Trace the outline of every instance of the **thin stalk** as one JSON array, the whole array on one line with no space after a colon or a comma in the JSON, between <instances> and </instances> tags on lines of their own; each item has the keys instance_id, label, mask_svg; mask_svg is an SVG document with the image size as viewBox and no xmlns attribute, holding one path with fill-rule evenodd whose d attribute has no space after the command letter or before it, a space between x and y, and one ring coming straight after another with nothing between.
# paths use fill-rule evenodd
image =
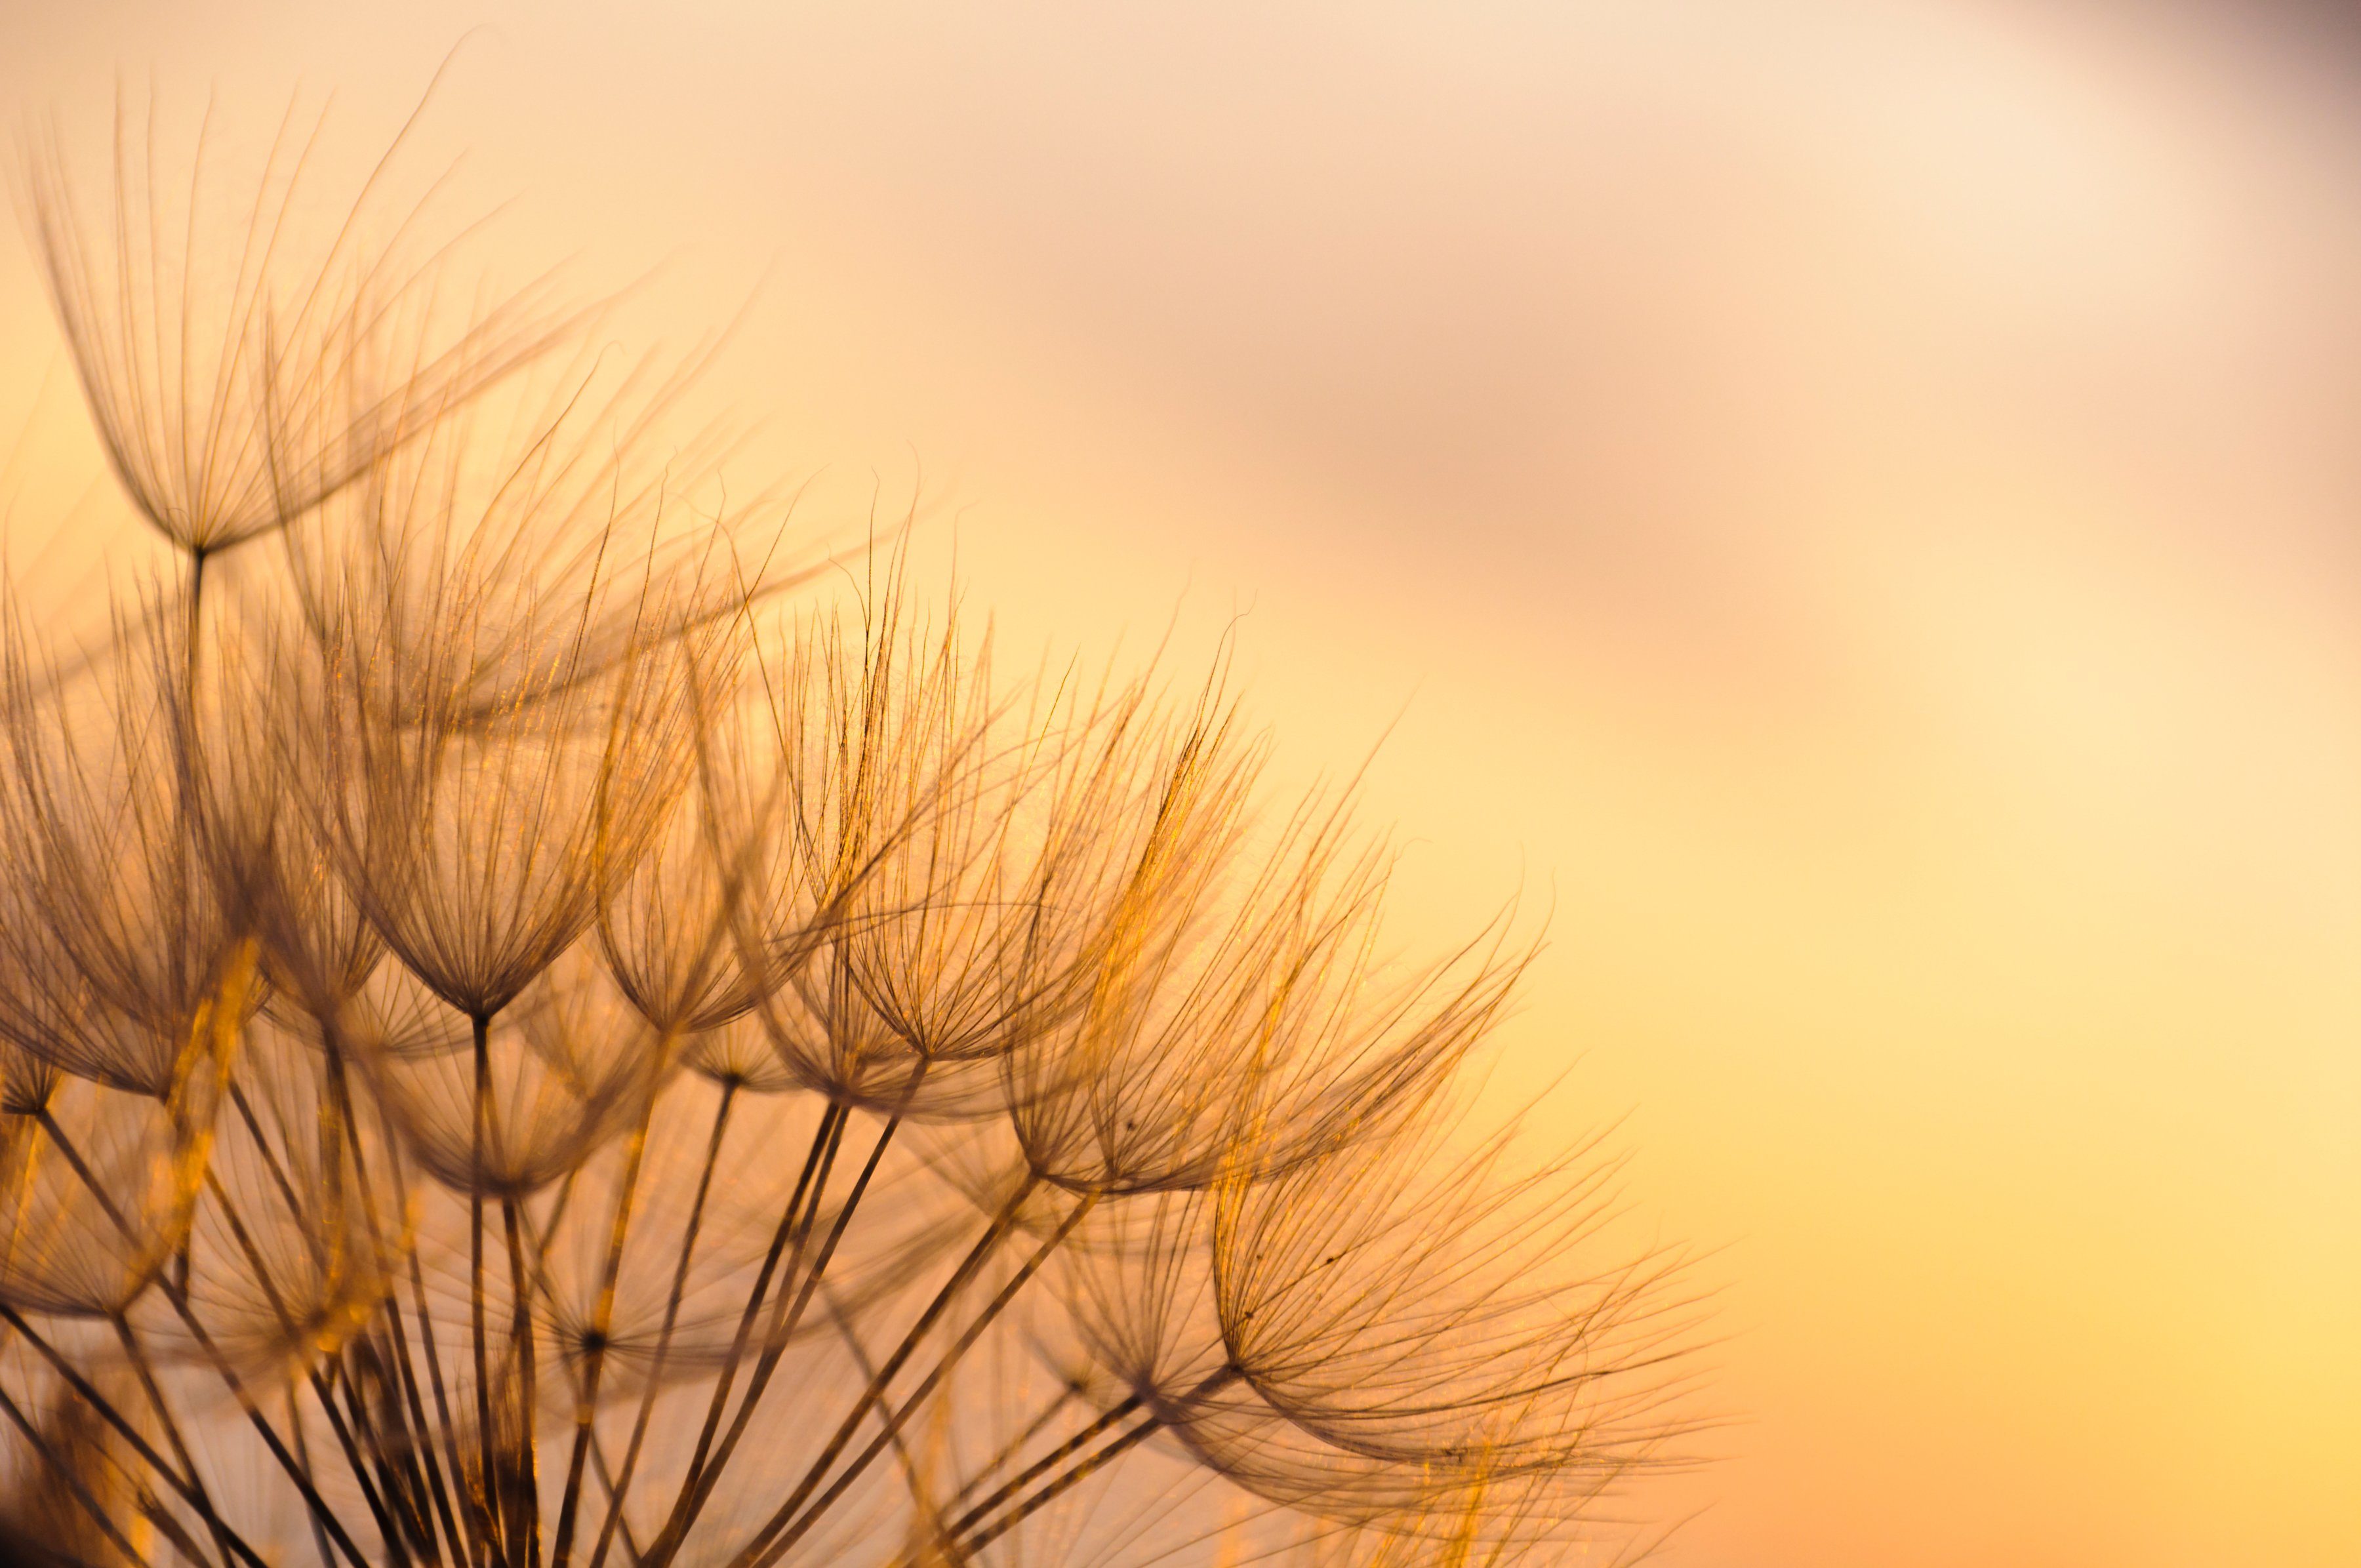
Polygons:
<instances>
[{"instance_id":1,"label":"thin stalk","mask_svg":"<svg viewBox=\"0 0 2361 1568\"><path fill-rule=\"evenodd\" d=\"M997 1520L961 1541L951 1542L951 1550L962 1558L971 1557L1042 1508L1163 1428L1163 1418L1152 1413L1138 1425L1086 1457ZM1238 1375L1235 1365L1226 1365L1207 1375L1181 1398L1184 1403L1197 1400L1235 1380Z\"/></svg>"},{"instance_id":2,"label":"thin stalk","mask_svg":"<svg viewBox=\"0 0 2361 1568\"><path fill-rule=\"evenodd\" d=\"M312 1233L313 1227L304 1223L305 1217L291 1180L271 1148L242 1088L234 1079L228 1088L229 1097L246 1126L266 1168L299 1234L302 1236L316 1263L325 1264L323 1245Z\"/></svg>"},{"instance_id":3,"label":"thin stalk","mask_svg":"<svg viewBox=\"0 0 2361 1568\"><path fill-rule=\"evenodd\" d=\"M260 1411L252 1396L188 1309L184 1295L168 1290L168 1297L278 1464L296 1486L309 1508L318 1515L333 1539L355 1568L368 1568L343 1525L322 1498L307 1475L299 1469L281 1440Z\"/></svg>"},{"instance_id":4,"label":"thin stalk","mask_svg":"<svg viewBox=\"0 0 2361 1568\"><path fill-rule=\"evenodd\" d=\"M280 1324L281 1332L291 1345L296 1337L296 1325L277 1285L264 1261L261 1253L210 1162L204 1174L204 1181L214 1196L226 1223Z\"/></svg>"},{"instance_id":5,"label":"thin stalk","mask_svg":"<svg viewBox=\"0 0 2361 1568\"><path fill-rule=\"evenodd\" d=\"M843 1496L994 1321L1093 1208L1101 1195L1085 1194L1051 1234L1043 1240L1015 1275L939 1360L934 1367L896 1409L881 1432L792 1525L783 1525L796 1499L781 1508L732 1563L762 1568L774 1562L808 1530L823 1513ZM775 1530L780 1532L774 1541L756 1552L763 1537Z\"/></svg>"},{"instance_id":6,"label":"thin stalk","mask_svg":"<svg viewBox=\"0 0 2361 1568\"><path fill-rule=\"evenodd\" d=\"M36 1430L4 1387L0 1387L0 1409L68 1487L77 1502L117 1550L132 1563L145 1568L146 1560L131 1544L74 1470L55 1454L49 1443Z\"/></svg>"},{"instance_id":7,"label":"thin stalk","mask_svg":"<svg viewBox=\"0 0 2361 1568\"><path fill-rule=\"evenodd\" d=\"M609 1508L620 1508L620 1496L601 1442L598 1439L594 1431L590 1452L591 1463L608 1498ZM618 1519L617 1530L627 1558L633 1563L641 1562L642 1554L627 1516Z\"/></svg>"},{"instance_id":8,"label":"thin stalk","mask_svg":"<svg viewBox=\"0 0 2361 1568\"><path fill-rule=\"evenodd\" d=\"M297 1339L295 1324L256 1244L215 1172L209 1166L204 1177L225 1219L280 1324L281 1331L291 1344ZM352 1472L382 1536L391 1539L392 1522L365 1471L363 1460L346 1425L320 1374L315 1369L306 1375L337 1439L348 1469Z\"/></svg>"},{"instance_id":9,"label":"thin stalk","mask_svg":"<svg viewBox=\"0 0 2361 1568\"><path fill-rule=\"evenodd\" d=\"M568 1170L560 1182L555 1198L545 1218L538 1226L533 1247L536 1278L545 1274L548 1255L575 1190L580 1168L577 1167ZM649 1114L653 1110L652 1099Z\"/></svg>"},{"instance_id":10,"label":"thin stalk","mask_svg":"<svg viewBox=\"0 0 2361 1568\"><path fill-rule=\"evenodd\" d=\"M442 1537L437 1537L438 1498L428 1474L434 1458L430 1434L407 1404L398 1372L393 1370L390 1352L379 1349L370 1339L358 1342L368 1356L361 1365L370 1379L365 1390L375 1397L375 1410L389 1420L399 1439L390 1449L376 1435L378 1416L372 1416L369 1428L389 1472L398 1482L405 1507L403 1517L413 1531L415 1547L443 1562ZM456 1531L449 1536L455 1551L458 1545ZM391 1331L379 1328L379 1338Z\"/></svg>"},{"instance_id":11,"label":"thin stalk","mask_svg":"<svg viewBox=\"0 0 2361 1568\"><path fill-rule=\"evenodd\" d=\"M288 1417L296 1456L308 1472L312 1464L300 1407L300 1392L291 1378L287 1387ZM313 1541L324 1568L334 1568L334 1563L327 1537L315 1518L309 1521Z\"/></svg>"},{"instance_id":12,"label":"thin stalk","mask_svg":"<svg viewBox=\"0 0 2361 1568\"><path fill-rule=\"evenodd\" d=\"M1038 1183L1038 1177L1031 1174L995 1212L984 1231L904 1335L886 1361L874 1371L840 1427L772 1518L756 1534L747 1549L751 1553L790 1520L824 1479L829 1467L849 1445L873 1405L882 1403L885 1390L954 1299L979 1271L1013 1226L1018 1213Z\"/></svg>"},{"instance_id":13,"label":"thin stalk","mask_svg":"<svg viewBox=\"0 0 2361 1568\"><path fill-rule=\"evenodd\" d=\"M259 1409L248 1389L190 1308L184 1288L175 1286L168 1273L159 1276L159 1287L279 1464L303 1497L307 1506L315 1511L355 1568L368 1568L356 1546ZM41 1112L38 1119L80 1179L137 1251L137 1238L48 1111ZM30 1336L12 1312L0 1304L0 1313Z\"/></svg>"},{"instance_id":14,"label":"thin stalk","mask_svg":"<svg viewBox=\"0 0 2361 1568\"><path fill-rule=\"evenodd\" d=\"M196 693L202 624L202 601L210 551L199 549L191 552L189 606L186 630L187 641L183 714L192 742L196 719ZM191 770L183 775L184 784L193 779L192 759L184 759L183 766ZM183 806L194 804L184 798ZM184 817L183 820L193 820L192 817Z\"/></svg>"},{"instance_id":15,"label":"thin stalk","mask_svg":"<svg viewBox=\"0 0 2361 1568\"><path fill-rule=\"evenodd\" d=\"M104 1186L99 1183L48 1107L44 1107L36 1113L37 1123L49 1135L77 1178L136 1255L143 1249L136 1232Z\"/></svg>"},{"instance_id":16,"label":"thin stalk","mask_svg":"<svg viewBox=\"0 0 2361 1568\"><path fill-rule=\"evenodd\" d=\"M967 1531L1027 1486L1056 1468L1066 1458L1086 1447L1104 1432L1120 1424L1142 1407L1144 1400L1137 1394L1124 1399L951 1522L947 1533L954 1538Z\"/></svg>"},{"instance_id":17,"label":"thin stalk","mask_svg":"<svg viewBox=\"0 0 2361 1568\"><path fill-rule=\"evenodd\" d=\"M242 1380L190 1306L184 1279L177 1286L167 1269L159 1274L158 1286L279 1464L357 1568L368 1568L342 1523L327 1508L303 1468L299 1466ZM142 1250L138 1238L46 1108L38 1119L72 1170L120 1231L135 1256ZM185 1262L187 1237L183 1234L181 1254Z\"/></svg>"},{"instance_id":18,"label":"thin stalk","mask_svg":"<svg viewBox=\"0 0 2361 1568\"><path fill-rule=\"evenodd\" d=\"M754 1285L746 1302L686 1475L692 1479L701 1472L716 1434L738 1367L748 1346L772 1282L776 1279L783 1296L798 1266L818 1214L849 1117L840 1108L831 1104L823 1114L788 1206L784 1210ZM779 1268L785 1253L785 1269Z\"/></svg>"},{"instance_id":19,"label":"thin stalk","mask_svg":"<svg viewBox=\"0 0 2361 1568\"><path fill-rule=\"evenodd\" d=\"M26 1340L81 1399L124 1439L136 1454L194 1507L192 1484L162 1458L106 1397L82 1377L73 1365L12 1308L0 1301L0 1320Z\"/></svg>"},{"instance_id":20,"label":"thin stalk","mask_svg":"<svg viewBox=\"0 0 2361 1568\"><path fill-rule=\"evenodd\" d=\"M203 1511L200 1488L164 1460L104 1395L99 1392L74 1366L12 1308L0 1301L0 1321L26 1339L83 1403L115 1431L144 1464L194 1508ZM255 1568L265 1568L261 1561L234 1530L229 1530L228 1547Z\"/></svg>"},{"instance_id":21,"label":"thin stalk","mask_svg":"<svg viewBox=\"0 0 2361 1568\"><path fill-rule=\"evenodd\" d=\"M176 1515L156 1493L143 1486L140 1489L137 1503L139 1515L158 1530L183 1560L191 1563L203 1564L206 1561L203 1548ZM64 1563L71 1564L80 1560L66 1558Z\"/></svg>"},{"instance_id":22,"label":"thin stalk","mask_svg":"<svg viewBox=\"0 0 2361 1568\"><path fill-rule=\"evenodd\" d=\"M419 1539L417 1499L391 1461L359 1386L341 1362L332 1365L327 1375L314 1374L313 1385L363 1492L365 1501L374 1497L379 1505L381 1539L393 1560L392 1568L406 1568L411 1544ZM342 1393L344 1410L339 1413L335 1403L337 1392ZM370 1474L363 1475L364 1450Z\"/></svg>"},{"instance_id":23,"label":"thin stalk","mask_svg":"<svg viewBox=\"0 0 2361 1568\"><path fill-rule=\"evenodd\" d=\"M571 1552L584 1466L595 1423L595 1409L620 1275L620 1259L627 1235L654 1102L652 1097L631 1137L598 1299L592 1315L592 1342L576 1406L576 1432L569 1459L553 1556L554 1568L566 1568ZM555 1218L543 1241L555 1229Z\"/></svg>"},{"instance_id":24,"label":"thin stalk","mask_svg":"<svg viewBox=\"0 0 2361 1568\"><path fill-rule=\"evenodd\" d=\"M414 1462L423 1468L424 1488L451 1551L464 1560L469 1553L469 1542L455 1515L443 1471L412 1369L398 1299L390 1288L384 1299L389 1320L386 1337L393 1343L397 1371L412 1427L420 1435Z\"/></svg>"},{"instance_id":25,"label":"thin stalk","mask_svg":"<svg viewBox=\"0 0 2361 1568\"><path fill-rule=\"evenodd\" d=\"M906 1443L898 1435L892 1443L916 1512L928 1522L928 1529L939 1530L939 1511L928 1495L927 1481L917 1458ZM857 1369L865 1379L875 1379L878 1368L860 1339L851 1318L843 1310L834 1291L823 1286L821 1299Z\"/></svg>"},{"instance_id":26,"label":"thin stalk","mask_svg":"<svg viewBox=\"0 0 2361 1568\"><path fill-rule=\"evenodd\" d=\"M784 1212L741 1317L674 1508L642 1561L671 1553L703 1500L690 1496L702 1483L707 1460L726 1409L737 1370L746 1350L766 1290L785 1252L785 1270L777 1277L783 1298L796 1268L825 1192L849 1113L831 1103L824 1112L791 1200ZM589 1568L601 1568L602 1559L594 1554Z\"/></svg>"},{"instance_id":27,"label":"thin stalk","mask_svg":"<svg viewBox=\"0 0 2361 1568\"><path fill-rule=\"evenodd\" d=\"M479 1014L471 1016L473 1064L469 1209L469 1294L471 1341L478 1426L478 1485L492 1551L505 1562L510 1556L500 1501L493 1497L495 1430L493 1425L488 1354L484 1273L484 1223L482 1178L490 1088L488 1043L489 1017Z\"/></svg>"},{"instance_id":28,"label":"thin stalk","mask_svg":"<svg viewBox=\"0 0 2361 1568\"><path fill-rule=\"evenodd\" d=\"M708 1197L737 1091L735 1083L722 1086L679 1254L667 1296L664 1313L631 1435L614 1486L617 1502L608 1512L596 1554L602 1557L613 1525L620 1512L620 1500L628 1496L636 1470L686 1287ZM577 1431L577 1459L581 1455L580 1441L588 1423Z\"/></svg>"},{"instance_id":29,"label":"thin stalk","mask_svg":"<svg viewBox=\"0 0 2361 1568\"><path fill-rule=\"evenodd\" d=\"M215 1172L209 1164L203 1178L252 1273L271 1307L288 1343L294 1344L298 1337L295 1322L251 1234ZM368 1476L358 1449L319 1371L312 1370L306 1376L337 1438L348 1469L352 1472L382 1536L391 1539L392 1520Z\"/></svg>"},{"instance_id":30,"label":"thin stalk","mask_svg":"<svg viewBox=\"0 0 2361 1568\"><path fill-rule=\"evenodd\" d=\"M996 1521L961 1542L954 1543L953 1550L962 1557L971 1557L1044 1507L1160 1430L1163 1424L1159 1418L1152 1416L1096 1452Z\"/></svg>"},{"instance_id":31,"label":"thin stalk","mask_svg":"<svg viewBox=\"0 0 2361 1568\"><path fill-rule=\"evenodd\" d=\"M616 1495L612 1473L594 1420L588 1445L588 1471L597 1478L610 1508L615 1506ZM618 1531L628 1560L637 1563L639 1552L628 1518L619 1521Z\"/></svg>"},{"instance_id":32,"label":"thin stalk","mask_svg":"<svg viewBox=\"0 0 2361 1568\"><path fill-rule=\"evenodd\" d=\"M228 1530L214 1508L179 1426L155 1378L147 1354L139 1344L126 1316L119 1311L111 1318L114 1329L180 1468L187 1475L192 1496L191 1500L225 1561L231 1553Z\"/></svg>"},{"instance_id":33,"label":"thin stalk","mask_svg":"<svg viewBox=\"0 0 2361 1568\"><path fill-rule=\"evenodd\" d=\"M377 1257L386 1257L387 1250L339 1042L332 1036L324 1039L327 1080L361 1197L363 1216ZM389 1323L387 1333L413 1428L421 1434L431 1433L420 1392L396 1287L388 1286L382 1299ZM455 1552L472 1558L472 1539L463 1535L455 1514L434 1442L429 1436L415 1445L423 1459L431 1495L444 1531ZM431 1326L422 1319L422 1336L431 1336ZM446 1412L442 1427L447 1442L449 1431ZM442 1402L439 1374L436 1370L438 1405ZM452 1457L456 1476L456 1453Z\"/></svg>"},{"instance_id":34,"label":"thin stalk","mask_svg":"<svg viewBox=\"0 0 2361 1568\"><path fill-rule=\"evenodd\" d=\"M1060 1388L1057 1395L989 1460L963 1483L947 1501L950 1506L963 1502L1004 1467L1016 1458L1031 1442L1079 1397L1075 1387L1069 1386Z\"/></svg>"},{"instance_id":35,"label":"thin stalk","mask_svg":"<svg viewBox=\"0 0 2361 1568\"><path fill-rule=\"evenodd\" d=\"M515 1505L520 1512L521 1535L511 1543L522 1568L529 1568L541 1561L537 1451L535 1428L537 1400L536 1344L531 1315L532 1294L523 1259L518 1201L513 1196L502 1196L501 1208L512 1295L512 1365L516 1368L518 1416L521 1426L518 1459L522 1474L511 1478Z\"/></svg>"},{"instance_id":36,"label":"thin stalk","mask_svg":"<svg viewBox=\"0 0 2361 1568\"><path fill-rule=\"evenodd\" d=\"M439 1427L442 1431L454 1486L467 1527L467 1560L474 1568L483 1568L493 1544L479 1490L469 1489L439 1359L432 1319L427 1309L421 1268L414 1250L408 1260L413 1303L420 1323L421 1344L428 1368Z\"/></svg>"},{"instance_id":37,"label":"thin stalk","mask_svg":"<svg viewBox=\"0 0 2361 1568\"><path fill-rule=\"evenodd\" d=\"M355 1568L365 1568L364 1560L341 1522L320 1496L306 1472L300 1468L239 1376L190 1308L185 1293L165 1282L164 1294L274 1457Z\"/></svg>"}]
</instances>

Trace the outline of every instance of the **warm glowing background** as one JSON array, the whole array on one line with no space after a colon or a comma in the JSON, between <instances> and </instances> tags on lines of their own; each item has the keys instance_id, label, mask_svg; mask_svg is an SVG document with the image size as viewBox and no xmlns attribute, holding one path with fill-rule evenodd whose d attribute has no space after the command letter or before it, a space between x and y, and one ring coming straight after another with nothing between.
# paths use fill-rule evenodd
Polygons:
<instances>
[{"instance_id":1,"label":"warm glowing background","mask_svg":"<svg viewBox=\"0 0 2361 1568\"><path fill-rule=\"evenodd\" d=\"M1666 1506L1706 1508L1665 1555L1694 1566L2353 1564L2361 1555L2361 54L2331 8L1859 0L1164 5L427 5L385 7L0 2L0 105L99 126L118 66L192 116L208 82L250 133L297 82L336 91L351 147L385 134L472 22L425 136L432 158L465 144L481 189L520 196L503 241L530 261L578 250L591 284L671 257L640 312L689 336L770 276L715 389L771 416L774 450L935 499L982 602L1024 640L1105 641L1239 609L1259 705L1297 764L1350 766L1398 714L1367 794L1414 840L1410 924L1447 935L1521 880L1555 898L1554 942L1510 1031L1510 1093L1574 1067L1564 1113L1624 1124L1645 1222L1719 1250L1721 1464ZM13 486L12 551L77 499L88 444L26 258L0 254L0 432L34 421ZM72 526L108 538L103 491Z\"/></svg>"}]
</instances>

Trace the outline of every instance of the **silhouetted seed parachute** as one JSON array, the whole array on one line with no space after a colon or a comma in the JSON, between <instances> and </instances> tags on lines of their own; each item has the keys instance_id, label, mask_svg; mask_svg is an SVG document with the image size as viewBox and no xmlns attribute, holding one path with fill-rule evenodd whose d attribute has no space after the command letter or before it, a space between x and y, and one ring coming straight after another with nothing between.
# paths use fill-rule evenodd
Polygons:
<instances>
[{"instance_id":1,"label":"silhouetted seed parachute","mask_svg":"<svg viewBox=\"0 0 2361 1568\"><path fill-rule=\"evenodd\" d=\"M1503 916L1429 961L1400 956L1383 925L1394 850L1354 824L1349 788L1281 798L1220 667L1199 685L1071 662L1012 672L975 612L915 587L906 530L836 569L798 495L725 488L728 431L678 422L705 355L627 356L544 281L487 291L397 145L320 231L313 121L291 115L247 180L225 179L206 134L183 177L146 107L120 111L104 175L84 180L54 131L28 150L29 225L104 446L131 506L170 549L86 644L12 595L0 635L0 1537L57 1563L566 1568L1207 1561L1444 1568L1645 1541L1627 1486L1678 1456L1697 1312L1673 1257L1617 1246L1610 1163L1587 1145L1540 1161L1459 1129L1467 1074L1532 952Z\"/></svg>"},{"instance_id":2,"label":"silhouetted seed parachute","mask_svg":"<svg viewBox=\"0 0 2361 1568\"><path fill-rule=\"evenodd\" d=\"M118 97L106 188L79 178L56 127L29 139L25 158L30 232L104 451L138 515L196 561L264 535L367 475L389 454L487 387L577 335L589 313L563 302L553 276L456 313L444 294L450 241L430 219L436 181L405 201L394 190L401 138L357 190L346 217L324 236L303 232L302 210L313 198L311 161L326 117L291 103L256 177L226 186L207 155L213 104L188 171L157 165L155 108Z\"/></svg>"}]
</instances>

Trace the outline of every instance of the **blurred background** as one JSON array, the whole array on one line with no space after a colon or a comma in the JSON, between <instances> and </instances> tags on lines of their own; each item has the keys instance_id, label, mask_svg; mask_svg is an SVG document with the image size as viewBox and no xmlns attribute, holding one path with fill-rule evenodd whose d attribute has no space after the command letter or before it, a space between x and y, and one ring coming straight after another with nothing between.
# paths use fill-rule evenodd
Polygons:
<instances>
[{"instance_id":1,"label":"blurred background","mask_svg":"<svg viewBox=\"0 0 2361 1568\"><path fill-rule=\"evenodd\" d=\"M335 100L329 156L365 163L452 55L416 146L492 201L520 274L567 257L588 292L642 275L630 319L685 344L753 300L706 393L763 422L747 472L817 474L816 515L910 499L1013 644L1094 649L1235 631L1256 704L1300 774L1370 767L1367 808L1407 839L1402 937L1445 942L1521 887L1554 922L1493 1084L1507 1103L1541 1091L1568 1134L1621 1117L1635 1225L1709 1250L1699 1277L1720 1287L1712 1468L1654 1495L1677 1566L2353 1564L2361 1543L2361 34L2333 5L1914 0L1457 0L1450 5L413 4L399 8L148 0L0 0L0 103L102 148L118 74L185 133L213 90L225 155L262 147L291 93ZM27 253L0 247L0 415L10 557L55 573L137 547L107 490Z\"/></svg>"}]
</instances>

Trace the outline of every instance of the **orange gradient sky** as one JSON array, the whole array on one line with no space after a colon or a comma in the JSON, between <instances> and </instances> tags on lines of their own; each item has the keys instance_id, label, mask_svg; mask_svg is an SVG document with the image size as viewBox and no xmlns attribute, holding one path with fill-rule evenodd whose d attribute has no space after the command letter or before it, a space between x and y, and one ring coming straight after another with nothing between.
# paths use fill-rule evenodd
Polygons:
<instances>
[{"instance_id":1,"label":"orange gradient sky","mask_svg":"<svg viewBox=\"0 0 2361 1568\"><path fill-rule=\"evenodd\" d=\"M763 450L848 486L922 487L974 590L1015 636L1098 648L1238 610L1255 698L1297 768L1351 768L1386 727L1367 804L1411 841L1404 935L1441 941L1521 883L1554 900L1552 944L1507 1035L1506 1095L1572 1071L1552 1114L1622 1124L1642 1222L1714 1251L1720 1464L1659 1502L1699 1512L1664 1552L1679 1568L2342 1566L2361 1562L2361 47L2330 6L2043 5L2005 0L1462 0L1450 5L413 4L363 20L352 5L0 0L0 104L99 129L120 68L192 121L209 84L251 140L296 87L335 92L349 147L382 140L465 34L420 146L428 164L464 146L470 189L516 197L500 244L524 267L575 254L587 289L665 261L631 318L689 339L767 279L711 389L768 420ZM0 429L35 432L12 484L11 552L55 531L93 462L27 256L0 247ZM70 526L115 540L103 493Z\"/></svg>"}]
</instances>

